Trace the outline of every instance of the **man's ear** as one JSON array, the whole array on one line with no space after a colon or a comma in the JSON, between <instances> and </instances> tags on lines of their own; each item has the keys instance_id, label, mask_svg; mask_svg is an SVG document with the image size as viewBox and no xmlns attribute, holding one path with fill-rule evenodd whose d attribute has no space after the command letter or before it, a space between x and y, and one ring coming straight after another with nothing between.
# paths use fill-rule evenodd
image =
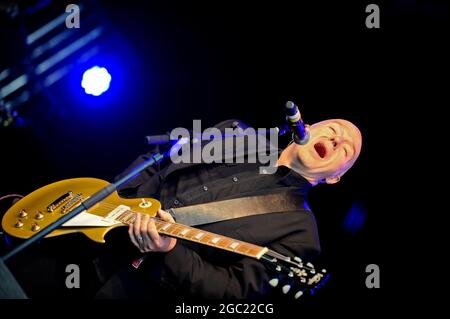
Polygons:
<instances>
[{"instance_id":1,"label":"man's ear","mask_svg":"<svg viewBox=\"0 0 450 319\"><path fill-rule=\"evenodd\" d=\"M340 176L335 176L333 177L329 177L325 178L325 182L328 184L334 184L340 181Z\"/></svg>"}]
</instances>

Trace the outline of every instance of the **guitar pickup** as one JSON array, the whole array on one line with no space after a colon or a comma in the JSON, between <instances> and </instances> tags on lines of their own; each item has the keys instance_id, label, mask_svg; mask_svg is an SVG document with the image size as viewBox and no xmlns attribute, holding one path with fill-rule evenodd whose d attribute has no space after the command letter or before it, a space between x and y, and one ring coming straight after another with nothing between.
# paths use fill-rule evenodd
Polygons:
<instances>
[{"instance_id":1,"label":"guitar pickup","mask_svg":"<svg viewBox=\"0 0 450 319\"><path fill-rule=\"evenodd\" d=\"M69 192L61 196L50 204L51 205L47 206L47 210L48 212L52 212L62 205L64 204L73 198L73 193L74 192L70 191Z\"/></svg>"},{"instance_id":2,"label":"guitar pickup","mask_svg":"<svg viewBox=\"0 0 450 319\"><path fill-rule=\"evenodd\" d=\"M72 199L63 206L61 208L61 213L64 214L70 210L72 208L78 204L82 202L83 198L80 192L79 194L75 195Z\"/></svg>"}]
</instances>

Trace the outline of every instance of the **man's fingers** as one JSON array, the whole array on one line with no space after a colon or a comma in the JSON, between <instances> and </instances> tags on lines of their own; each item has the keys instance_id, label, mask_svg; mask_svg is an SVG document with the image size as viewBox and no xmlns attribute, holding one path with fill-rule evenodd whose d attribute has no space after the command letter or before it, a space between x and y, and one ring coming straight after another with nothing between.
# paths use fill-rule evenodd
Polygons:
<instances>
[{"instance_id":1,"label":"man's fingers","mask_svg":"<svg viewBox=\"0 0 450 319\"><path fill-rule=\"evenodd\" d=\"M155 222L153 218L146 214L137 213L134 222L129 227L128 231L130 238L132 242L142 253L154 251L168 251L173 248L174 244L177 240L169 238L161 237L158 232ZM158 217L162 220L168 222L175 222L172 216L168 213L162 210L158 210Z\"/></svg>"},{"instance_id":2,"label":"man's fingers","mask_svg":"<svg viewBox=\"0 0 450 319\"><path fill-rule=\"evenodd\" d=\"M140 248L139 244L136 240L134 233L134 225L132 224L130 224L128 230L128 232L130 239L134 245L138 248Z\"/></svg>"},{"instance_id":3,"label":"man's fingers","mask_svg":"<svg viewBox=\"0 0 450 319\"><path fill-rule=\"evenodd\" d=\"M171 214L165 211L160 209L157 213L158 213L159 218L164 221L171 222L175 222Z\"/></svg>"},{"instance_id":4,"label":"man's fingers","mask_svg":"<svg viewBox=\"0 0 450 319\"><path fill-rule=\"evenodd\" d=\"M143 242L148 242L150 238L148 234L147 233L147 226L149 222L150 218L150 216L146 214L143 214L141 218L140 232L140 236L143 238Z\"/></svg>"},{"instance_id":5,"label":"man's fingers","mask_svg":"<svg viewBox=\"0 0 450 319\"><path fill-rule=\"evenodd\" d=\"M141 236L140 231L141 218L141 214L137 212L136 217L133 223L133 228L134 236L137 242L140 242L140 240L139 240Z\"/></svg>"},{"instance_id":6,"label":"man's fingers","mask_svg":"<svg viewBox=\"0 0 450 319\"><path fill-rule=\"evenodd\" d=\"M160 243L160 236L153 220L150 220L147 225L147 233L149 236L151 240L153 245L152 249L156 248L154 247L159 247Z\"/></svg>"}]
</instances>

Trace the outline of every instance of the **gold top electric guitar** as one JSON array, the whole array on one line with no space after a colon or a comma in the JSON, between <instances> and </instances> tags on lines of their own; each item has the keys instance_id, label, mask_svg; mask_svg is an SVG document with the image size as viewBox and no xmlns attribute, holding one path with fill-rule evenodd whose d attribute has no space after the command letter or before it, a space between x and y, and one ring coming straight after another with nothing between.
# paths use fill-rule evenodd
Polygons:
<instances>
[{"instance_id":1,"label":"gold top electric guitar","mask_svg":"<svg viewBox=\"0 0 450 319\"><path fill-rule=\"evenodd\" d=\"M95 242L104 243L106 234L113 228L127 225L133 223L137 213L147 214L154 218L158 233L210 246L260 260L276 272L278 276L269 282L273 286L277 286L281 279L285 283L290 279L294 284L285 284L282 288L284 293L288 293L291 286L295 286L297 291L293 297L298 298L306 291L313 292L315 288L320 287L328 276L325 270L316 271L311 263L305 263L298 257L291 259L267 248L180 224L163 221L155 217L157 212L161 207L160 202L151 198L125 199L118 196L116 191L88 210L77 215L64 224L60 229L55 230L45 237L51 237L80 232ZM89 178L78 178L59 181L40 188L23 198L12 206L4 215L2 221L2 227L5 232L14 237L27 239L69 212L93 194L110 183L99 179Z\"/></svg>"}]
</instances>

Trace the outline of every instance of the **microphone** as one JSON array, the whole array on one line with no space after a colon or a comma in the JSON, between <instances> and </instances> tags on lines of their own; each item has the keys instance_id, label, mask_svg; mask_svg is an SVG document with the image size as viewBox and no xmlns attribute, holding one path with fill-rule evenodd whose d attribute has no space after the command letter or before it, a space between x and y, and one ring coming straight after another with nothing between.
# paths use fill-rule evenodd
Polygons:
<instances>
[{"instance_id":1,"label":"microphone","mask_svg":"<svg viewBox=\"0 0 450 319\"><path fill-rule=\"evenodd\" d=\"M308 143L310 136L309 128L305 124L302 120L300 112L296 104L291 101L285 103L286 119L289 128L293 134L293 138L295 143L301 145Z\"/></svg>"}]
</instances>

